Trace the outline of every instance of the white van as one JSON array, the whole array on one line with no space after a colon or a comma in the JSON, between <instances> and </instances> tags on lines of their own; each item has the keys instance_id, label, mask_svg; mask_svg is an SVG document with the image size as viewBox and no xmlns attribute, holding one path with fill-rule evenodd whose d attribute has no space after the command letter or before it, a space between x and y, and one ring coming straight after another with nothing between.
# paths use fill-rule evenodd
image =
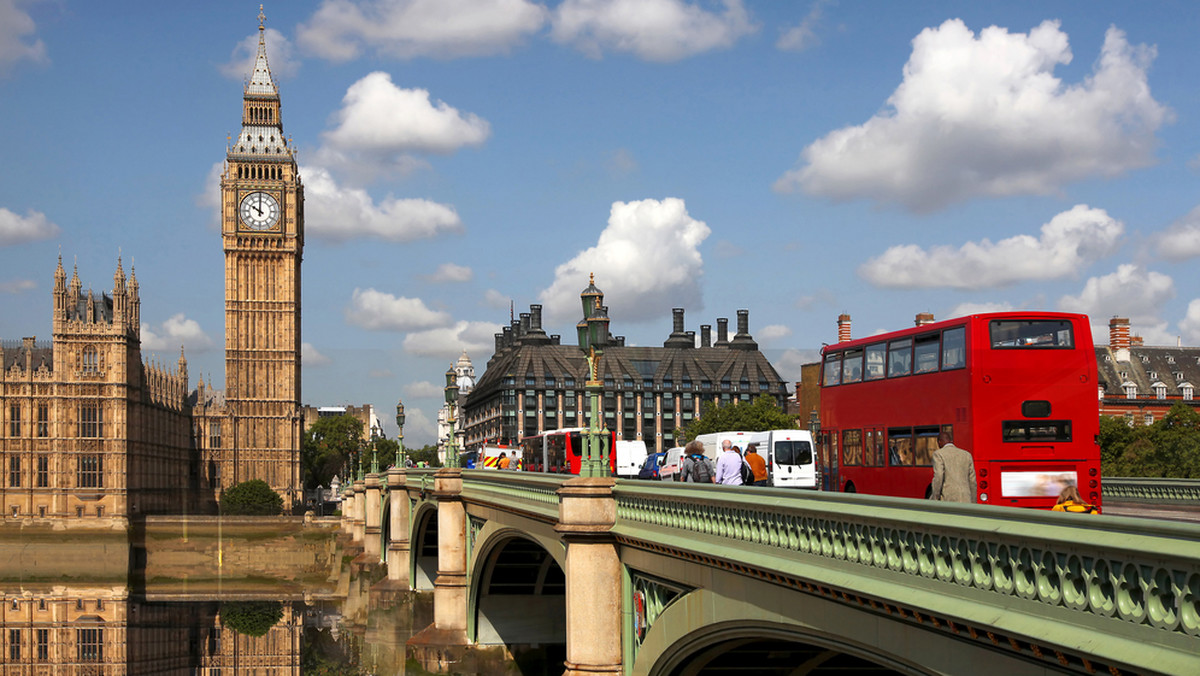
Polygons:
<instances>
[{"instance_id":1,"label":"white van","mask_svg":"<svg viewBox=\"0 0 1200 676\"><path fill-rule=\"evenodd\" d=\"M648 454L645 442L640 440L616 440L616 472L618 477L627 478L636 478Z\"/></svg>"},{"instance_id":2,"label":"white van","mask_svg":"<svg viewBox=\"0 0 1200 676\"><path fill-rule=\"evenodd\" d=\"M684 452L684 448L677 446L667 450L664 460L659 470L659 479L665 481L682 481L680 474Z\"/></svg>"},{"instance_id":3,"label":"white van","mask_svg":"<svg viewBox=\"0 0 1200 676\"><path fill-rule=\"evenodd\" d=\"M746 446L754 432L734 431L727 431L700 435L695 438L704 445L704 455L716 464L722 451L723 442L727 440L740 449L744 453Z\"/></svg>"},{"instance_id":4,"label":"white van","mask_svg":"<svg viewBox=\"0 0 1200 676\"><path fill-rule=\"evenodd\" d=\"M770 485L774 487L817 489L817 476L813 440L810 432L805 430L786 429L751 433L746 441L746 445L738 444L744 453L748 444L755 444L757 453L762 456L767 463Z\"/></svg>"}]
</instances>

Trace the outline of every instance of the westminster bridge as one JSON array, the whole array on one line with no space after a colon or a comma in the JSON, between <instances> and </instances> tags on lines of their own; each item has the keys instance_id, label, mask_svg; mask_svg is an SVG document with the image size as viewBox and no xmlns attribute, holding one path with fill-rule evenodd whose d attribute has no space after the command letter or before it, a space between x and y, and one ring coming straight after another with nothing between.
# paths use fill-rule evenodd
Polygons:
<instances>
[{"instance_id":1,"label":"westminster bridge","mask_svg":"<svg viewBox=\"0 0 1200 676\"><path fill-rule=\"evenodd\" d=\"M1200 674L1200 525L1159 520L1057 513L859 495L555 476L488 470L392 470L363 479L347 489L342 528L365 548L363 559L386 562L384 588L433 590L434 623L409 641L409 652L427 667L452 673L474 646L566 643L566 674L816 674L835 673L976 674ZM1147 498L1169 501L1177 492Z\"/></svg>"}]
</instances>

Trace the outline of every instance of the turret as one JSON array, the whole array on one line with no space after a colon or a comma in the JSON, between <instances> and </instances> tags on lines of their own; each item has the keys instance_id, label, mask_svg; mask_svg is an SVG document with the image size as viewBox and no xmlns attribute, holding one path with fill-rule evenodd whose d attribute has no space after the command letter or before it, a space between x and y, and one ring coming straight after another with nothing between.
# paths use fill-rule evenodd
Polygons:
<instances>
[{"instance_id":1,"label":"turret","mask_svg":"<svg viewBox=\"0 0 1200 676\"><path fill-rule=\"evenodd\" d=\"M53 302L54 306L53 317L53 322L57 323L65 321L67 317L67 301L66 278L64 269L62 263L61 253L58 258L58 262L54 277Z\"/></svg>"},{"instance_id":2,"label":"turret","mask_svg":"<svg viewBox=\"0 0 1200 676\"><path fill-rule=\"evenodd\" d=\"M140 304L139 287L136 276L135 266L131 265L131 270L128 289L128 318L133 337L140 342Z\"/></svg>"},{"instance_id":3,"label":"turret","mask_svg":"<svg viewBox=\"0 0 1200 676\"><path fill-rule=\"evenodd\" d=\"M127 320L127 307L126 278L123 270L121 258L119 256L117 269L114 273L113 284L113 325L120 328Z\"/></svg>"}]
</instances>

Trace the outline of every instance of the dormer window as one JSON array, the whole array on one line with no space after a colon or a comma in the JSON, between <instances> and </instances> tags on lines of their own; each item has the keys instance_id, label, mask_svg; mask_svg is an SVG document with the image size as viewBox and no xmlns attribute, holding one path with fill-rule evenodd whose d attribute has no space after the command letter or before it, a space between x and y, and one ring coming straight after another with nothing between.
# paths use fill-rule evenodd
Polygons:
<instances>
[{"instance_id":1,"label":"dormer window","mask_svg":"<svg viewBox=\"0 0 1200 676\"><path fill-rule=\"evenodd\" d=\"M1149 363L1149 359L1147 355L1142 355L1141 357L1141 361L1144 365Z\"/></svg>"},{"instance_id":2,"label":"dormer window","mask_svg":"<svg viewBox=\"0 0 1200 676\"><path fill-rule=\"evenodd\" d=\"M1105 389L1103 385L1099 385L1101 386L1098 386L1098 398L1101 402L1103 400L1105 392Z\"/></svg>"},{"instance_id":3,"label":"dormer window","mask_svg":"<svg viewBox=\"0 0 1200 676\"><path fill-rule=\"evenodd\" d=\"M1170 364L1174 364L1176 363L1175 358L1174 356L1168 355L1167 358L1167 363Z\"/></svg>"},{"instance_id":4,"label":"dormer window","mask_svg":"<svg viewBox=\"0 0 1200 676\"><path fill-rule=\"evenodd\" d=\"M1149 378L1152 380L1156 380L1158 379L1158 375L1156 371L1150 371L1149 374Z\"/></svg>"},{"instance_id":5,"label":"dormer window","mask_svg":"<svg viewBox=\"0 0 1200 676\"><path fill-rule=\"evenodd\" d=\"M1177 382L1182 382L1185 376L1183 372L1181 371L1175 371L1173 374Z\"/></svg>"},{"instance_id":6,"label":"dormer window","mask_svg":"<svg viewBox=\"0 0 1200 676\"><path fill-rule=\"evenodd\" d=\"M1155 396L1155 398L1161 400L1166 398L1166 385L1161 382L1155 382L1152 386Z\"/></svg>"},{"instance_id":7,"label":"dormer window","mask_svg":"<svg viewBox=\"0 0 1200 676\"><path fill-rule=\"evenodd\" d=\"M1122 385L1127 399L1136 399L1137 395L1137 385L1131 381L1127 381Z\"/></svg>"},{"instance_id":8,"label":"dormer window","mask_svg":"<svg viewBox=\"0 0 1200 676\"><path fill-rule=\"evenodd\" d=\"M1104 361L1107 363L1111 363L1112 360L1111 355L1106 354L1105 356L1104 354Z\"/></svg>"},{"instance_id":9,"label":"dormer window","mask_svg":"<svg viewBox=\"0 0 1200 676\"><path fill-rule=\"evenodd\" d=\"M1182 392L1182 396L1185 401L1193 401L1193 387L1191 383L1185 381L1180 387Z\"/></svg>"}]
</instances>

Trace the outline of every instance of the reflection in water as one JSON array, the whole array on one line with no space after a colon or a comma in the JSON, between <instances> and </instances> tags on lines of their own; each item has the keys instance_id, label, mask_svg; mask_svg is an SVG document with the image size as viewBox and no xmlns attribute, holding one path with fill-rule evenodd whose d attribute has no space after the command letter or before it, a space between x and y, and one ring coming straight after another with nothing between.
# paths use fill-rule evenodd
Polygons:
<instances>
[{"instance_id":1,"label":"reflection in water","mask_svg":"<svg viewBox=\"0 0 1200 676\"><path fill-rule=\"evenodd\" d=\"M345 570L340 588L346 595L321 594L321 598L270 601L193 596L185 600L160 601L130 593L128 586L57 585L1 587L0 640L0 674L136 675L151 674L199 674L205 676L319 674L333 676L355 674L426 674L416 663L405 664L405 642L433 621L433 594L425 592L370 592L371 578L349 576ZM561 674L563 646L524 646L513 655L503 648L482 649L466 673L529 674Z\"/></svg>"}]
</instances>

